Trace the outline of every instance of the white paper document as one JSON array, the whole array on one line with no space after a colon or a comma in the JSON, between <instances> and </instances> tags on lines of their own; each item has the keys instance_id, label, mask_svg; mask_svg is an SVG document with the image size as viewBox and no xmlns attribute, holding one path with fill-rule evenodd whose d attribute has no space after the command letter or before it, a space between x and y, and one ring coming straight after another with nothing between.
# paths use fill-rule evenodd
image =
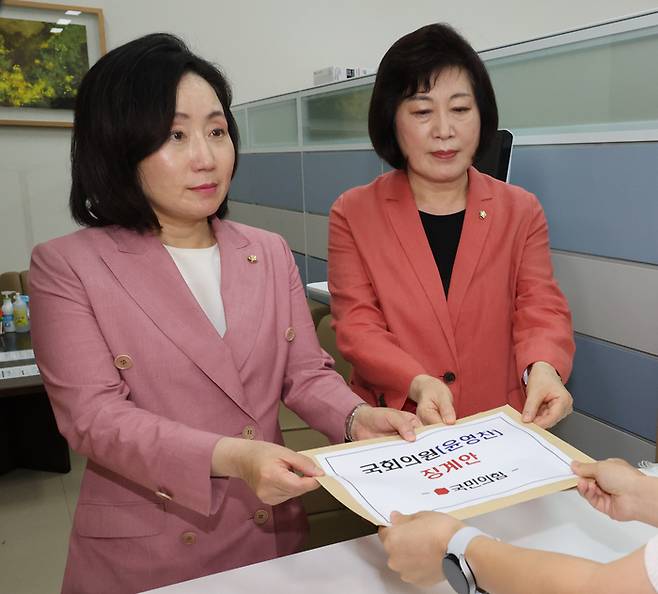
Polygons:
<instances>
[{"instance_id":1,"label":"white paper document","mask_svg":"<svg viewBox=\"0 0 658 594\"><path fill-rule=\"evenodd\" d=\"M411 443L399 440L368 444L331 452L314 452L314 456L327 475L334 477L363 508L381 524L388 524L391 512L395 510L408 514L424 510L448 512L485 503L573 477L570 467L571 457L537 433L502 412L496 412L459 425L433 428L418 435L416 442Z\"/></svg>"}]
</instances>

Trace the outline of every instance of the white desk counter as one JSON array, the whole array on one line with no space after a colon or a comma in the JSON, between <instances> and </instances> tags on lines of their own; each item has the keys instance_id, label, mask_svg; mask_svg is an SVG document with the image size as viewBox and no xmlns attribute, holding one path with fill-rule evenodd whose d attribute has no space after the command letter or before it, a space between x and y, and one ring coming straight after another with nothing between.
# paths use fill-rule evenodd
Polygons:
<instances>
[{"instance_id":1,"label":"white desk counter","mask_svg":"<svg viewBox=\"0 0 658 594\"><path fill-rule=\"evenodd\" d=\"M313 299L322 303L329 304L330 302L330 294L328 288L328 281L319 282L309 283L306 285L308 292L308 296Z\"/></svg>"},{"instance_id":2,"label":"white desk counter","mask_svg":"<svg viewBox=\"0 0 658 594\"><path fill-rule=\"evenodd\" d=\"M430 591L435 594L454 594L453 590L444 582L432 588L422 589L404 584L386 565L386 556L377 536L374 535L260 563L150 591L162 594L202 594L257 593L265 590L269 594L406 594ZM469 523L508 542L518 545L576 555L604 562L618 558L645 544L650 538L658 533L658 529L638 522L620 523L612 520L592 509L575 490L555 494L472 519Z\"/></svg>"}]
</instances>

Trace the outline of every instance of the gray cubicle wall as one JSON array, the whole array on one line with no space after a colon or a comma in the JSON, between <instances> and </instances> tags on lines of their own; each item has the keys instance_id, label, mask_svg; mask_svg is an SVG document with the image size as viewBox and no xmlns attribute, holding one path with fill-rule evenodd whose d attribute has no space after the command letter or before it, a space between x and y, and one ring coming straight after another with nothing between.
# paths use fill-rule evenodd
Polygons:
<instances>
[{"instance_id":1,"label":"gray cubicle wall","mask_svg":"<svg viewBox=\"0 0 658 594\"><path fill-rule=\"evenodd\" d=\"M354 186L368 183L383 172L383 164L371 148L366 150L327 151L243 154L230 191L230 218L278 232L285 237L297 258L303 281L308 282L326 280L327 240L327 218L331 205L341 192Z\"/></svg>"},{"instance_id":2,"label":"gray cubicle wall","mask_svg":"<svg viewBox=\"0 0 658 594\"><path fill-rule=\"evenodd\" d=\"M557 430L594 456L621 455L631 459L653 458L658 410L658 100L652 105L639 104L637 96L658 97L658 63L649 64L650 74L635 63L632 51L658 50L658 16L654 14L529 43L527 47L499 48L483 54L496 85L506 84L501 103L501 125L512 127L515 135L510 181L537 194L548 216L555 274L572 307L578 349L570 385L578 413ZM326 280L327 215L334 200L345 189L369 182L386 169L367 141L365 114L372 78L328 86L238 107L239 119L246 145L231 191L230 217L281 233L291 245L304 282ZM552 105L544 110L539 97L533 97L536 119L508 106L519 98L507 88L515 78L526 81L528 71L540 82L542 67L559 90L576 76L565 64L577 63L585 73L589 59L600 76L580 84L594 86L597 98L607 84L607 113L600 102L590 111L580 104L594 101L592 91L579 93L571 87L561 109L555 109L550 94L544 100ZM634 108L629 111L624 93L632 98ZM635 77L627 72L632 67L643 70ZM592 110L599 115L593 120L583 117ZM538 125L523 128L526 120ZM625 71L615 76L615 67Z\"/></svg>"}]
</instances>

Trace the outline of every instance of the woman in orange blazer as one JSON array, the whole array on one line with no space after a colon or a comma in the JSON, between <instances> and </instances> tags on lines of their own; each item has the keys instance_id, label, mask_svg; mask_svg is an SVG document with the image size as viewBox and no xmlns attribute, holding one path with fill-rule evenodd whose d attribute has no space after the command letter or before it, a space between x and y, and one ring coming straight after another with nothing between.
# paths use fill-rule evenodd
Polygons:
<instances>
[{"instance_id":1,"label":"woman in orange blazer","mask_svg":"<svg viewBox=\"0 0 658 594\"><path fill-rule=\"evenodd\" d=\"M428 25L398 40L385 55L379 68L370 105L369 132L375 151L395 169L365 186L346 191L331 208L329 231L329 284L338 348L354 368L351 387L368 403L417 411L422 421L453 423L457 418L509 403L541 426L550 427L571 412L572 398L564 386L571 370L574 348L570 313L565 299L552 275L547 224L536 196L478 172L471 163L487 146L497 129L498 119L494 91L484 66L472 47L448 25Z\"/></svg>"}]
</instances>

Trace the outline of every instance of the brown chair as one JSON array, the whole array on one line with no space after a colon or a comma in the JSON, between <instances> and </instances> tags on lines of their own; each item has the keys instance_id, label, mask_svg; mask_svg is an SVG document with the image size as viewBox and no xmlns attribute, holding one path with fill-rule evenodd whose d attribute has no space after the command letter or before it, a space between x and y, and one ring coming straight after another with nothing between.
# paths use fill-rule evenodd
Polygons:
<instances>
[{"instance_id":1,"label":"brown chair","mask_svg":"<svg viewBox=\"0 0 658 594\"><path fill-rule=\"evenodd\" d=\"M7 272L0 274L0 291L5 291L22 292L22 287L20 274L17 272Z\"/></svg>"},{"instance_id":2,"label":"brown chair","mask_svg":"<svg viewBox=\"0 0 658 594\"><path fill-rule=\"evenodd\" d=\"M330 310L329 305L323 303L312 299L307 297L307 302L316 330L320 321L325 315L329 314Z\"/></svg>"},{"instance_id":3,"label":"brown chair","mask_svg":"<svg viewBox=\"0 0 658 594\"><path fill-rule=\"evenodd\" d=\"M9 291L18 292L25 295L29 295L29 286L28 271L26 270L19 272L10 271L0 274L0 291Z\"/></svg>"},{"instance_id":4,"label":"brown chair","mask_svg":"<svg viewBox=\"0 0 658 594\"><path fill-rule=\"evenodd\" d=\"M24 270L20 272L20 277L22 289L21 292L24 295L29 295L29 274L28 270Z\"/></svg>"}]
</instances>

